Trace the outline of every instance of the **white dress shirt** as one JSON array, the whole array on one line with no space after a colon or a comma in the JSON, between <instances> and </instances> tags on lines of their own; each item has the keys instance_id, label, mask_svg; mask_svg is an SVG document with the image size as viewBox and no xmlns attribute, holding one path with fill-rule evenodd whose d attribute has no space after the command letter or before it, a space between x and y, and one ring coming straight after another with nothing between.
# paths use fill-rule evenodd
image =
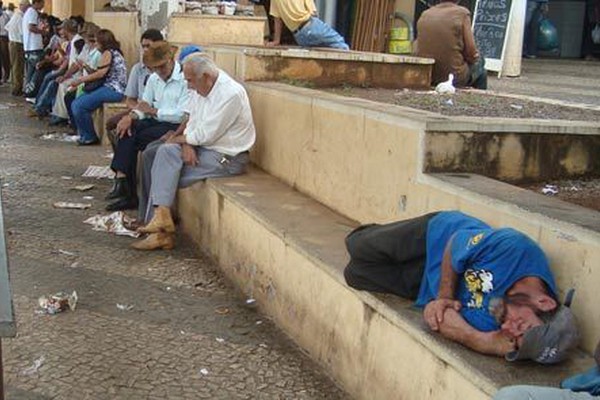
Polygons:
<instances>
[{"instance_id":1,"label":"white dress shirt","mask_svg":"<svg viewBox=\"0 0 600 400\"><path fill-rule=\"evenodd\" d=\"M34 51L43 49L43 43L42 34L34 33L29 30L29 25L34 25L38 26L39 22L39 12L32 7L30 7L25 13L23 17L22 23L23 43L24 47L24 51Z\"/></svg>"},{"instance_id":2,"label":"white dress shirt","mask_svg":"<svg viewBox=\"0 0 600 400\"><path fill-rule=\"evenodd\" d=\"M190 92L187 87L187 83L183 75L182 66L176 61L172 74L166 82L159 77L156 73L152 73L149 78L143 93L142 100L157 110L157 114L155 118L159 121L173 123L182 123L185 112L185 106L189 99ZM141 118L139 119L147 118L148 116L136 110L133 111Z\"/></svg>"},{"instance_id":3,"label":"white dress shirt","mask_svg":"<svg viewBox=\"0 0 600 400\"><path fill-rule=\"evenodd\" d=\"M190 116L184 133L187 144L199 146L231 156L247 151L254 145L256 135L250 105L247 94L243 86L234 80L220 69L218 77L208 96L204 97L192 90L186 111Z\"/></svg>"},{"instance_id":4,"label":"white dress shirt","mask_svg":"<svg viewBox=\"0 0 600 400\"><path fill-rule=\"evenodd\" d=\"M9 42L23 43L22 27L23 13L20 9L17 9L5 27L8 32Z\"/></svg>"}]
</instances>

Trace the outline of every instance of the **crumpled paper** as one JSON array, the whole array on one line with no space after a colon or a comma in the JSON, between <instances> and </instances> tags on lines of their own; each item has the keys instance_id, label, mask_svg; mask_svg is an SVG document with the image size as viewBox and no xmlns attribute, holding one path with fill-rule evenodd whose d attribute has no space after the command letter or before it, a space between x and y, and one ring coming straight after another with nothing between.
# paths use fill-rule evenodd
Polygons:
<instances>
[{"instance_id":1,"label":"crumpled paper","mask_svg":"<svg viewBox=\"0 0 600 400\"><path fill-rule=\"evenodd\" d=\"M133 222L133 219L127 216L121 211L117 211L108 215L96 215L85 220L84 223L92 225L94 231L101 231L123 236L129 236L137 239L140 235L138 232L125 228L125 224Z\"/></svg>"},{"instance_id":2,"label":"crumpled paper","mask_svg":"<svg viewBox=\"0 0 600 400\"><path fill-rule=\"evenodd\" d=\"M43 140L51 140L67 142L71 143L75 143L81 138L77 135L70 135L66 133L47 133L49 134L45 134L40 138Z\"/></svg>"}]
</instances>

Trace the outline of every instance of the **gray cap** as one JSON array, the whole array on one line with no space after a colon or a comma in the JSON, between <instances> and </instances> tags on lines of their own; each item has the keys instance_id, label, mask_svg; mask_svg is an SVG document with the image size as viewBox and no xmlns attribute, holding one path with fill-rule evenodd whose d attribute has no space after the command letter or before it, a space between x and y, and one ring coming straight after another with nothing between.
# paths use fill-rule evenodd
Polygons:
<instances>
[{"instance_id":1,"label":"gray cap","mask_svg":"<svg viewBox=\"0 0 600 400\"><path fill-rule=\"evenodd\" d=\"M522 344L518 350L509 353L505 356L508 361L512 361L530 359L542 364L552 364L560 362L567 358L569 354L579 343L579 333L574 315L569 307L571 303L574 291L572 288L567 295L564 305L559 306L559 308L549 321L542 325L532 328L525 333Z\"/></svg>"}]
</instances>

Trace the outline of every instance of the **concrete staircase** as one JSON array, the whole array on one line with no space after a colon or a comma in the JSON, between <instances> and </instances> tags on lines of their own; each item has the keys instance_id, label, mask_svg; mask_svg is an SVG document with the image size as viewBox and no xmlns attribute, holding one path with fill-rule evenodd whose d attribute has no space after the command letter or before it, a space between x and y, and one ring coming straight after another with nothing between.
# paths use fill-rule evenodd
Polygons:
<instances>
[{"instance_id":1,"label":"concrete staircase","mask_svg":"<svg viewBox=\"0 0 600 400\"><path fill-rule=\"evenodd\" d=\"M230 278L248 295L256 298L260 306L353 397L364 399L479 399L491 397L500 386L519 383L557 384L561 379L593 364L588 354L600 337L600 315L594 310L600 295L595 287L600 280L600 270L595 262L600 256L600 214L464 171L425 173L436 158L428 157L428 142L440 132L477 135L508 134L548 135L549 144L556 135L588 135L587 141L600 135L599 126L566 123L550 124L531 121L452 119L433 114L274 83L247 83L259 137L252 155L256 167L248 175L199 183L180 192L178 206L184 231L205 251L212 255ZM426 330L419 312L410 303L393 296L379 296L347 288L341 273L347 261L343 238L358 223L392 221L444 209L460 209L497 226L513 226L538 241L550 257L561 291L574 287L578 290L574 307L584 334L582 350L566 363L548 368L528 363L510 364L498 358L481 356ZM565 157L577 158L580 153L567 151ZM455 148L449 154L465 154ZM516 162L506 164L514 169Z\"/></svg>"}]
</instances>

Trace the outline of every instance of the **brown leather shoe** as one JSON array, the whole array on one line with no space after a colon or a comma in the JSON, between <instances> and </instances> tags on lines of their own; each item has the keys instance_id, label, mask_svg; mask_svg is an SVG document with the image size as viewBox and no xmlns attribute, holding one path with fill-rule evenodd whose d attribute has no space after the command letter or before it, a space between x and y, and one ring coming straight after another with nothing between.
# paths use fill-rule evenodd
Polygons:
<instances>
[{"instance_id":1,"label":"brown leather shoe","mask_svg":"<svg viewBox=\"0 0 600 400\"><path fill-rule=\"evenodd\" d=\"M157 206L154 211L154 215L152 219L146 226L138 228L138 232L143 233L156 233L160 232L173 233L175 232L175 225L173 221L169 207L163 206Z\"/></svg>"},{"instance_id":2,"label":"brown leather shoe","mask_svg":"<svg viewBox=\"0 0 600 400\"><path fill-rule=\"evenodd\" d=\"M174 235L171 233L166 233L160 232L151 234L149 236L142 240L137 241L131 244L131 247L137 250L147 251L150 250L171 250L175 247L174 239Z\"/></svg>"}]
</instances>

